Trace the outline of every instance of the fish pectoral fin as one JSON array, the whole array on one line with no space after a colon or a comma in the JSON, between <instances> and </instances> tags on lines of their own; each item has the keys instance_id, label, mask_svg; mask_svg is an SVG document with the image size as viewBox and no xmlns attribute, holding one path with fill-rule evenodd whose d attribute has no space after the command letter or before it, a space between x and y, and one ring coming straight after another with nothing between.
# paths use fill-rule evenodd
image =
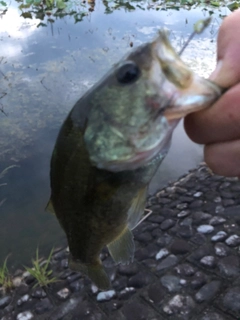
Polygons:
<instances>
[{"instance_id":1,"label":"fish pectoral fin","mask_svg":"<svg viewBox=\"0 0 240 320\"><path fill-rule=\"evenodd\" d=\"M46 208L45 206L45 211L46 211L52 214L56 215L54 209L51 198L50 199L48 202Z\"/></svg>"},{"instance_id":2,"label":"fish pectoral fin","mask_svg":"<svg viewBox=\"0 0 240 320\"><path fill-rule=\"evenodd\" d=\"M110 243L107 246L111 256L116 263L122 263L124 264L129 263L133 261L134 255L135 246L132 233L131 232L127 226L122 233L121 232L120 236Z\"/></svg>"},{"instance_id":3,"label":"fish pectoral fin","mask_svg":"<svg viewBox=\"0 0 240 320\"><path fill-rule=\"evenodd\" d=\"M111 284L108 276L102 265L99 261L93 264L84 264L78 261L73 259L70 256L69 261L69 267L74 271L83 273L88 277L89 277L92 282L101 290L107 290L110 288Z\"/></svg>"},{"instance_id":4,"label":"fish pectoral fin","mask_svg":"<svg viewBox=\"0 0 240 320\"><path fill-rule=\"evenodd\" d=\"M142 217L144 212L146 201L147 191L147 187L144 188L139 190L138 194L137 195L133 200L131 206L128 211L128 226L130 230L133 230L138 224L138 223Z\"/></svg>"}]
</instances>

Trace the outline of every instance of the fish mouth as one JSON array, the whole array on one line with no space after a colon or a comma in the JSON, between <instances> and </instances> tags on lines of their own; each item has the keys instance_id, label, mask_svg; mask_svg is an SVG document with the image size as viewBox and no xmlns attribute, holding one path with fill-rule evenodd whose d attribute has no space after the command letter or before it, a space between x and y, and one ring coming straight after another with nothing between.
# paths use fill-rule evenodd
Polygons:
<instances>
[{"instance_id":1,"label":"fish mouth","mask_svg":"<svg viewBox=\"0 0 240 320\"><path fill-rule=\"evenodd\" d=\"M210 107L213 103L219 99L223 92L221 88L211 81L200 77L194 74L193 80L191 84L187 89L181 91L180 89L164 112L164 115L168 121L174 120L176 119L180 119L193 112L199 111L206 108Z\"/></svg>"}]
</instances>

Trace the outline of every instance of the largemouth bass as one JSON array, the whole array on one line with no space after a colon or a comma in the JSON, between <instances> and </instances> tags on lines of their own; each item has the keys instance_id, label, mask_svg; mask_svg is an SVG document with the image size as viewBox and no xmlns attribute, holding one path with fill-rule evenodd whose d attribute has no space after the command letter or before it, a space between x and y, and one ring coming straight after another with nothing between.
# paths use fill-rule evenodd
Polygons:
<instances>
[{"instance_id":1,"label":"largemouth bass","mask_svg":"<svg viewBox=\"0 0 240 320\"><path fill-rule=\"evenodd\" d=\"M184 64L171 45L165 32L161 31L156 39L137 48L117 64L75 104L63 124L57 139L51 162L51 198L49 202L67 236L70 251L69 266L72 270L83 272L102 290L109 288L110 282L99 258L102 247L107 246L110 254L116 263L128 263L134 259L134 243L131 231L138 223L143 216L148 186L158 167L169 149L172 133L180 119L189 113L209 106L221 96L221 90L215 84L196 75Z\"/></svg>"}]
</instances>

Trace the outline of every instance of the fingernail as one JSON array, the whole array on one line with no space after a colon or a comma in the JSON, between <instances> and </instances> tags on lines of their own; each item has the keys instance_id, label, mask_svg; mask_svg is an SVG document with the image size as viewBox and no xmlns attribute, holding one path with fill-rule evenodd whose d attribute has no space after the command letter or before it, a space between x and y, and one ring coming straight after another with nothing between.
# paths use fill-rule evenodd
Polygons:
<instances>
[{"instance_id":1,"label":"fingernail","mask_svg":"<svg viewBox=\"0 0 240 320\"><path fill-rule=\"evenodd\" d=\"M213 71L209 78L211 80L215 80L218 76L222 67L223 63L222 59L221 61L220 59L217 63L215 70Z\"/></svg>"}]
</instances>

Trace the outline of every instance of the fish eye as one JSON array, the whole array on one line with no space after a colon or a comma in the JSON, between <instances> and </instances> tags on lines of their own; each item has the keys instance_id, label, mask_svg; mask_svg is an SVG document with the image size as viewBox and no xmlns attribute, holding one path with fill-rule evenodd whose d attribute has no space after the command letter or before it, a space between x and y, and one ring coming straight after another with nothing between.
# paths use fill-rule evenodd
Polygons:
<instances>
[{"instance_id":1,"label":"fish eye","mask_svg":"<svg viewBox=\"0 0 240 320\"><path fill-rule=\"evenodd\" d=\"M130 84L136 81L139 77L141 73L140 69L139 68L134 62L128 61L126 63L119 67L119 68L116 73L117 80L122 84Z\"/></svg>"}]
</instances>

